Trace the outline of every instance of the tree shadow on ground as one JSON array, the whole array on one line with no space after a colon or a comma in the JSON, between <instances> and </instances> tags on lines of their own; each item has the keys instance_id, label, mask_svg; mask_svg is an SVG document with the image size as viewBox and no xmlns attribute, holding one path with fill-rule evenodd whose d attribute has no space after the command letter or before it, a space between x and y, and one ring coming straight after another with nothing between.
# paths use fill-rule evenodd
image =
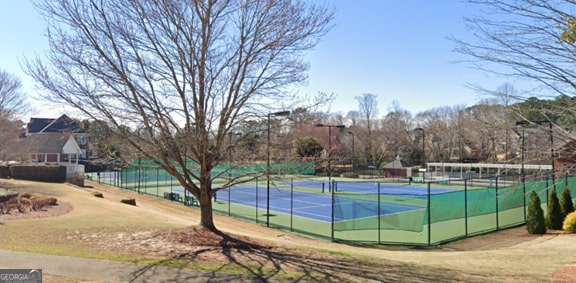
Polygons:
<instances>
[{"instance_id":1,"label":"tree shadow on ground","mask_svg":"<svg viewBox=\"0 0 576 283\"><path fill-rule=\"evenodd\" d=\"M390 261L385 261L333 253L326 251L294 249L282 247L276 247L266 243L260 243L249 238L216 232L214 237L219 240L217 245L210 246L192 251L171 251L171 256L161 260L151 265L141 268L141 273L163 265L172 264L176 261L184 263L196 262L201 263L212 255L219 255L221 259L212 269L203 271L202 279L208 277L215 281L219 281L222 276L233 276L228 273L232 270L245 275L233 275L251 282L285 281L290 282L432 282L446 281L485 282L485 277L470 275L463 275L455 270L426 267ZM189 229L185 238L179 238L173 230L169 235L182 244L190 239ZM202 233L193 236L199 237L210 235ZM208 239L195 239L194 242L202 242Z\"/></svg>"}]
</instances>

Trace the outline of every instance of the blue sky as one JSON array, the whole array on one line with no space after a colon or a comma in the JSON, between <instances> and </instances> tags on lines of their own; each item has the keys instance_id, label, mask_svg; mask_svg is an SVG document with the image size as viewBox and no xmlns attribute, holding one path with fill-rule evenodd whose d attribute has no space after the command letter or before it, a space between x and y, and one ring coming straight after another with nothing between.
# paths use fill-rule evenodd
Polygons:
<instances>
[{"instance_id":1,"label":"blue sky","mask_svg":"<svg viewBox=\"0 0 576 283\"><path fill-rule=\"evenodd\" d=\"M359 108L355 97L367 93L375 94L378 98L381 116L386 114L393 101L398 101L401 107L415 114L435 107L461 105L470 106L476 104L481 96L464 85L468 83L475 83L493 91L507 80L500 78L492 78L466 64L453 62L464 58L460 54L453 52L454 44L446 38L453 36L464 39L470 38L463 24L463 17L471 13L472 9L459 0L411 1L365 0L335 0L337 11L334 28L307 57L310 63L309 81L306 86L297 88L300 93L314 94L318 92L333 93L338 95L330 111L345 113ZM12 0L1 0L0 5L0 33L2 40L0 46L0 68L22 79L25 93L34 94L33 82L22 71L20 65L24 58L32 58L43 53L48 48L43 25L36 12L28 1ZM56 117L66 110L53 108L49 111L37 111L36 116Z\"/></svg>"},{"instance_id":2,"label":"blue sky","mask_svg":"<svg viewBox=\"0 0 576 283\"><path fill-rule=\"evenodd\" d=\"M463 17L472 14L472 8L458 0L416 1L386 1L366 0L346 1L337 1L338 13L335 27L311 54L311 63L309 91L320 91L337 94L338 98L333 107L334 111L358 110L358 104L355 98L363 93L377 94L381 115L386 113L393 101L398 101L401 107L414 113L442 106L467 105L475 105L482 96L465 86L468 83L476 83L490 90L494 90L507 81L500 78L491 78L463 63L453 63L458 60L467 59L453 51L454 43L447 38L451 36L464 39L470 37L464 25Z\"/></svg>"}]
</instances>

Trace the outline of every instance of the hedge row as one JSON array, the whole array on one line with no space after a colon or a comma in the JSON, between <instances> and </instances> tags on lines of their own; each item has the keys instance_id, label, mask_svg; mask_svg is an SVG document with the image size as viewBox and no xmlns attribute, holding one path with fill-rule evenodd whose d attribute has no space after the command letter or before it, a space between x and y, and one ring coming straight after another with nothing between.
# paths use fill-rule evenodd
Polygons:
<instances>
[{"instance_id":1,"label":"hedge row","mask_svg":"<svg viewBox=\"0 0 576 283\"><path fill-rule=\"evenodd\" d=\"M1 166L0 167L0 178L9 178L11 176L9 166L3 165Z\"/></svg>"},{"instance_id":2,"label":"hedge row","mask_svg":"<svg viewBox=\"0 0 576 283\"><path fill-rule=\"evenodd\" d=\"M27 180L46 182L53 182L64 183L66 180L66 166L56 166L34 165L13 165L9 166L0 166L0 178L9 178Z\"/></svg>"}]
</instances>

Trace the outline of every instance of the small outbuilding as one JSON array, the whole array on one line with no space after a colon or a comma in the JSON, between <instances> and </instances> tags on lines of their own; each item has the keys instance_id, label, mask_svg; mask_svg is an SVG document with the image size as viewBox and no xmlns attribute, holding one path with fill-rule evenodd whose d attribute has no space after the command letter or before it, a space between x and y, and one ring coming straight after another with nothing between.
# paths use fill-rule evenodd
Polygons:
<instances>
[{"instance_id":1,"label":"small outbuilding","mask_svg":"<svg viewBox=\"0 0 576 283\"><path fill-rule=\"evenodd\" d=\"M408 163L403 160L398 156L395 160L387 164L383 167L384 172L384 176L387 178L402 178L411 177L412 175L412 166Z\"/></svg>"}]
</instances>

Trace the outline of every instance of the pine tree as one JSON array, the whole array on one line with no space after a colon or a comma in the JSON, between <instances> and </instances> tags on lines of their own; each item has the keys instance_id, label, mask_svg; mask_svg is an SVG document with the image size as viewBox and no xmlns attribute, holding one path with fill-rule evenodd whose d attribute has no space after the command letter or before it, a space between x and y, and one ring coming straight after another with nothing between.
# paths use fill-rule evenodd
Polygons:
<instances>
[{"instance_id":1,"label":"pine tree","mask_svg":"<svg viewBox=\"0 0 576 283\"><path fill-rule=\"evenodd\" d=\"M545 220L543 211L541 207L541 202L538 196L535 191L532 191L530 198L530 203L529 201L526 223L527 227L527 231L532 234L546 234L546 229Z\"/></svg>"},{"instance_id":2,"label":"pine tree","mask_svg":"<svg viewBox=\"0 0 576 283\"><path fill-rule=\"evenodd\" d=\"M564 218L562 215L560 207L560 203L554 188L550 191L549 195L547 207L546 223L546 227L549 229L558 230L562 230L562 225Z\"/></svg>"},{"instance_id":3,"label":"pine tree","mask_svg":"<svg viewBox=\"0 0 576 283\"><path fill-rule=\"evenodd\" d=\"M561 212L563 219L565 219L567 215L574 211L574 207L570 190L567 187L563 192L561 196L560 204Z\"/></svg>"}]
</instances>

